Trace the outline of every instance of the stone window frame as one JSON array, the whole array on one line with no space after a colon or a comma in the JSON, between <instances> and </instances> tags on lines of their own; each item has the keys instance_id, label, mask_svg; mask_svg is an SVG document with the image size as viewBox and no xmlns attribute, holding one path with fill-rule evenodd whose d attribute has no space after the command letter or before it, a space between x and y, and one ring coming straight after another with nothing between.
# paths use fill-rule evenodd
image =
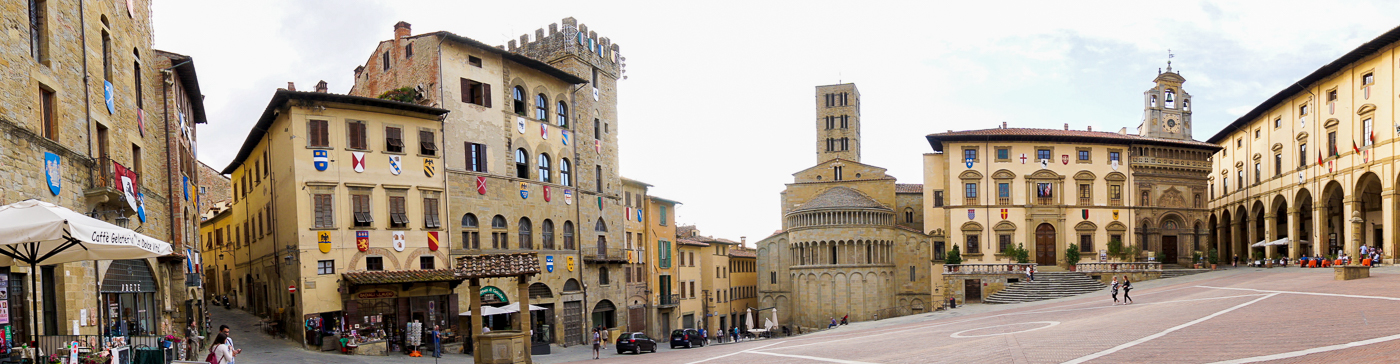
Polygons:
<instances>
[{"instance_id":1,"label":"stone window frame","mask_svg":"<svg viewBox=\"0 0 1400 364\"><path fill-rule=\"evenodd\" d=\"M1092 147L1076 147L1076 152L1075 159L1076 163L1083 164L1088 164L1092 163ZM1080 158L1082 156L1085 158Z\"/></svg>"},{"instance_id":2,"label":"stone window frame","mask_svg":"<svg viewBox=\"0 0 1400 364\"><path fill-rule=\"evenodd\" d=\"M406 154L405 150L404 133L405 127L401 124L382 124L383 128L384 138L382 138L384 145L380 153L389 154L397 154L402 155ZM398 129L398 136L397 140L399 144L397 147L398 151L391 150L393 146L391 142L390 134L389 129Z\"/></svg>"},{"instance_id":3,"label":"stone window frame","mask_svg":"<svg viewBox=\"0 0 1400 364\"><path fill-rule=\"evenodd\" d=\"M998 239L996 247L997 248L996 255L999 256L1004 256L1008 254L1008 250L1003 248L1001 245L1001 240L1004 236L1008 241L1006 248L1015 248L1015 244L1014 239L1017 226L1013 223L1007 220L1004 220L994 225L993 229Z\"/></svg>"},{"instance_id":4,"label":"stone window frame","mask_svg":"<svg viewBox=\"0 0 1400 364\"><path fill-rule=\"evenodd\" d=\"M1012 147L1003 145L1004 146L996 146L993 148L995 153L998 153L993 156L996 163L1010 163L1012 159ZM1001 158L1000 154L1002 150L1006 151L1007 158Z\"/></svg>"},{"instance_id":5,"label":"stone window frame","mask_svg":"<svg viewBox=\"0 0 1400 364\"><path fill-rule=\"evenodd\" d=\"M1108 155L1107 153L1108 157L1105 163L1111 164L1114 159L1113 157L1114 153L1118 154L1117 160L1119 161L1120 165L1123 164L1122 157L1123 150L1118 148L1107 148Z\"/></svg>"},{"instance_id":6,"label":"stone window frame","mask_svg":"<svg viewBox=\"0 0 1400 364\"><path fill-rule=\"evenodd\" d=\"M1126 176L1118 172L1114 172L1104 176L1108 187L1108 193L1107 197L1109 202L1109 206L1124 206L1123 202L1122 193L1123 187L1126 182ZM1112 192L1116 186L1119 193L1118 199L1113 199Z\"/></svg>"},{"instance_id":7,"label":"stone window frame","mask_svg":"<svg viewBox=\"0 0 1400 364\"><path fill-rule=\"evenodd\" d=\"M1360 120L1358 128L1361 129L1362 134L1361 138L1360 149L1364 150L1375 146L1377 144L1370 140L1370 136L1366 131L1366 121L1371 123L1372 132L1375 132L1375 123L1377 107L1373 104L1367 103L1358 108L1357 115L1357 119Z\"/></svg>"},{"instance_id":8,"label":"stone window frame","mask_svg":"<svg viewBox=\"0 0 1400 364\"><path fill-rule=\"evenodd\" d=\"M345 150L356 151L372 151L369 133L370 129L368 121L352 119L344 119L345 128L344 133L346 140ZM353 132L357 125L362 130L362 134L357 138L354 137ZM355 145L358 141L364 148L356 148Z\"/></svg>"},{"instance_id":9,"label":"stone window frame","mask_svg":"<svg viewBox=\"0 0 1400 364\"><path fill-rule=\"evenodd\" d=\"M973 170L968 170L959 175L959 179L963 182L963 195L962 199L963 205L980 205L981 203L980 182L984 179L980 172ZM968 195L970 191L975 196L969 197Z\"/></svg>"},{"instance_id":10,"label":"stone window frame","mask_svg":"<svg viewBox=\"0 0 1400 364\"><path fill-rule=\"evenodd\" d=\"M1359 79L1358 85L1359 84L1361 88L1367 87L1375 84L1375 68L1373 68L1360 72L1361 76L1357 79ZM1368 77L1371 79L1369 83L1366 81Z\"/></svg>"},{"instance_id":11,"label":"stone window frame","mask_svg":"<svg viewBox=\"0 0 1400 364\"><path fill-rule=\"evenodd\" d=\"M981 242L980 238L985 230L981 224L975 221L968 221L963 224L961 228L963 232L963 240L962 244L963 249L962 254L968 256L974 256L979 257L983 255L982 251L980 246ZM969 248L970 246L978 250L976 252L972 252ZM976 243L973 245L968 245L968 243Z\"/></svg>"},{"instance_id":12,"label":"stone window frame","mask_svg":"<svg viewBox=\"0 0 1400 364\"><path fill-rule=\"evenodd\" d=\"M1093 245L1097 245L1094 241L1097 234L1098 228L1097 224L1096 224L1091 221L1086 220L1080 222L1075 225L1074 229L1076 232L1078 237L1075 241L1076 244L1080 244L1083 240L1083 236L1087 235L1090 237L1091 251L1093 251ZM1084 248L1081 243L1079 251L1084 252Z\"/></svg>"},{"instance_id":13,"label":"stone window frame","mask_svg":"<svg viewBox=\"0 0 1400 364\"><path fill-rule=\"evenodd\" d=\"M335 197L338 187L338 183L324 183L308 182L305 190L311 200L312 226L311 230L332 230L337 229L335 215L335 207L336 201ZM316 208L316 200L318 195L322 195L329 196L328 208L331 210L326 213L327 217L330 221L324 224L318 224L315 222L317 213Z\"/></svg>"},{"instance_id":14,"label":"stone window frame","mask_svg":"<svg viewBox=\"0 0 1400 364\"><path fill-rule=\"evenodd\" d=\"M1329 108L1329 114L1335 114L1335 106L1336 102L1339 98L1338 90L1338 86L1334 86L1323 92L1326 102Z\"/></svg>"},{"instance_id":15,"label":"stone window frame","mask_svg":"<svg viewBox=\"0 0 1400 364\"><path fill-rule=\"evenodd\" d=\"M1041 150L1048 150L1048 158L1049 165L1053 165L1056 161L1054 160L1055 154L1055 146L1035 146L1034 148L1036 152L1036 159L1037 163L1041 159L1039 154Z\"/></svg>"},{"instance_id":16,"label":"stone window frame","mask_svg":"<svg viewBox=\"0 0 1400 364\"><path fill-rule=\"evenodd\" d=\"M970 150L973 154L973 163L980 163L981 155L980 148L973 146L965 146L960 149L963 151L961 161L965 162L967 159L967 152Z\"/></svg>"}]
</instances>

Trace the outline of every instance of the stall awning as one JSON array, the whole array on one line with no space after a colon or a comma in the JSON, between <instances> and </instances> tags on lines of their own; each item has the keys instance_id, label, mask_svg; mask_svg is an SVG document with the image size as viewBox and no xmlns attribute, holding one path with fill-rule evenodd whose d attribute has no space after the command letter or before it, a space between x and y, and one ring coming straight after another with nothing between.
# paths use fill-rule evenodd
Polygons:
<instances>
[{"instance_id":1,"label":"stall awning","mask_svg":"<svg viewBox=\"0 0 1400 364\"><path fill-rule=\"evenodd\" d=\"M519 312L518 304L512 304L505 307L500 308L505 310L509 313L514 313ZM546 308L539 306L533 305L529 305L530 311L537 311L546 310Z\"/></svg>"},{"instance_id":2,"label":"stall awning","mask_svg":"<svg viewBox=\"0 0 1400 364\"><path fill-rule=\"evenodd\" d=\"M511 313L517 311L511 311L506 308L500 308L489 306L483 306L483 309L482 309L486 316L505 314ZM458 315L461 316L472 316L472 311L465 311Z\"/></svg>"},{"instance_id":3,"label":"stall awning","mask_svg":"<svg viewBox=\"0 0 1400 364\"><path fill-rule=\"evenodd\" d=\"M414 270L392 271L371 271L349 272L341 274L346 282L351 285L388 284L407 283L448 282L460 282L464 278L458 278L454 271L449 269L440 269L436 270Z\"/></svg>"},{"instance_id":4,"label":"stall awning","mask_svg":"<svg viewBox=\"0 0 1400 364\"><path fill-rule=\"evenodd\" d=\"M1285 246L1289 244L1289 238L1283 238L1273 241L1261 241L1252 245L1252 247L1257 247L1278 246Z\"/></svg>"}]
</instances>

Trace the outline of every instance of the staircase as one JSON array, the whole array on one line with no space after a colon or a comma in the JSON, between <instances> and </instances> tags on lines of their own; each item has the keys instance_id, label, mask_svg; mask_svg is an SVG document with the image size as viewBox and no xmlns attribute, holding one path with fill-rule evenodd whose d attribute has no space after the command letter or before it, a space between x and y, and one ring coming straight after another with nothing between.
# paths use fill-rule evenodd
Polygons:
<instances>
[{"instance_id":1,"label":"staircase","mask_svg":"<svg viewBox=\"0 0 1400 364\"><path fill-rule=\"evenodd\" d=\"M1172 278L1202 273L1210 271L1209 269L1193 269L1184 268L1180 269L1163 269L1162 274L1160 278L1163 279Z\"/></svg>"},{"instance_id":2,"label":"staircase","mask_svg":"<svg viewBox=\"0 0 1400 364\"><path fill-rule=\"evenodd\" d=\"M1057 272L1039 271L1035 274L1036 280L1032 282L1024 282L1013 284L1007 288L997 292L983 301L986 303L1015 303L1037 301L1072 296L1104 290L1106 286L1102 283L1082 274L1074 272Z\"/></svg>"}]
</instances>

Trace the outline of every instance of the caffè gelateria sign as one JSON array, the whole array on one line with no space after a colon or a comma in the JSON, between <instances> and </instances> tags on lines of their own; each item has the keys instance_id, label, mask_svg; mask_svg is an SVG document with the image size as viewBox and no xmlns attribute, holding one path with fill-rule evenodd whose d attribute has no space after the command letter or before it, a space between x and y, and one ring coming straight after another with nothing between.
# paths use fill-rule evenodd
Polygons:
<instances>
[{"instance_id":1,"label":"caff\u00e8 gelateria sign","mask_svg":"<svg viewBox=\"0 0 1400 364\"><path fill-rule=\"evenodd\" d=\"M394 298L398 296L397 292L385 290L373 290L369 291L361 292L355 294L355 299L369 299L390 298Z\"/></svg>"}]
</instances>

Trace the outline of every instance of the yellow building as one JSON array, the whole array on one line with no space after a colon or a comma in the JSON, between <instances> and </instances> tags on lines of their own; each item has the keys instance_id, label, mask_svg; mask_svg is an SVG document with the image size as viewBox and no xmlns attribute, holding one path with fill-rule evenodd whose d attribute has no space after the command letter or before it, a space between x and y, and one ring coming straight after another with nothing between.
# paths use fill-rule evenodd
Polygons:
<instances>
[{"instance_id":1,"label":"yellow building","mask_svg":"<svg viewBox=\"0 0 1400 364\"><path fill-rule=\"evenodd\" d=\"M671 329L700 329L704 324L704 319L707 315L708 306L703 299L704 291L700 286L705 276L698 257L705 255L711 244L692 239L696 235L694 226L681 226L676 228L676 264L675 271L676 297L679 301L676 310L679 322Z\"/></svg>"},{"instance_id":2,"label":"yellow building","mask_svg":"<svg viewBox=\"0 0 1400 364\"><path fill-rule=\"evenodd\" d=\"M745 247L745 240L742 236L739 244L728 250L728 271L730 276L728 300L725 305L727 310L721 308L720 312L728 312L731 324L739 326L741 331L746 332L750 329L763 328L763 320L758 315L758 310L762 308L758 306L757 293L757 264L756 260L757 252L753 249ZM753 317L746 316L750 310L754 310Z\"/></svg>"},{"instance_id":3,"label":"yellow building","mask_svg":"<svg viewBox=\"0 0 1400 364\"><path fill-rule=\"evenodd\" d=\"M645 218L647 223L645 238L640 244L643 250L647 282L647 300L650 306L645 332L652 338L667 338L671 330L682 327L679 307L681 302L677 279L679 267L675 214L679 202L655 196L647 195L646 200Z\"/></svg>"},{"instance_id":4,"label":"yellow building","mask_svg":"<svg viewBox=\"0 0 1400 364\"><path fill-rule=\"evenodd\" d=\"M379 328L400 341L407 322L414 321L454 328L457 321L455 285L460 282L451 269L442 224L445 184L441 168L442 118L446 110L395 101L327 93L324 81L314 93L278 89L233 161L222 171L233 179L233 201L230 208L205 222L204 230L223 248L207 262L218 264L219 290L228 293L239 307L283 321L289 328L299 328L309 319L321 318L328 330L359 326L365 335ZM301 340L307 331L292 329L288 334Z\"/></svg>"},{"instance_id":5,"label":"yellow building","mask_svg":"<svg viewBox=\"0 0 1400 364\"><path fill-rule=\"evenodd\" d=\"M1396 262L1397 240L1396 190L1397 182L1397 124L1395 104L1400 28L1393 29L1366 43L1282 89L1207 140L1221 150L1211 157L1209 232L1224 264L1237 255L1243 260L1266 252L1270 257L1333 256L1343 253L1359 258L1360 247L1380 248L1387 262Z\"/></svg>"},{"instance_id":6,"label":"yellow building","mask_svg":"<svg viewBox=\"0 0 1400 364\"><path fill-rule=\"evenodd\" d=\"M743 244L731 240L701 235L694 226L682 226L677 229L679 243L682 247L680 253L685 256L679 259L693 269L682 269L679 278L685 294L682 298L682 327L691 328L685 325L688 316L699 320L694 328L706 328L712 337L742 322L743 310L749 307L735 302L739 297L735 290L737 281L732 273L731 252L739 248ZM691 308L699 311L688 311L684 302L686 298L697 299L700 303Z\"/></svg>"}]
</instances>

